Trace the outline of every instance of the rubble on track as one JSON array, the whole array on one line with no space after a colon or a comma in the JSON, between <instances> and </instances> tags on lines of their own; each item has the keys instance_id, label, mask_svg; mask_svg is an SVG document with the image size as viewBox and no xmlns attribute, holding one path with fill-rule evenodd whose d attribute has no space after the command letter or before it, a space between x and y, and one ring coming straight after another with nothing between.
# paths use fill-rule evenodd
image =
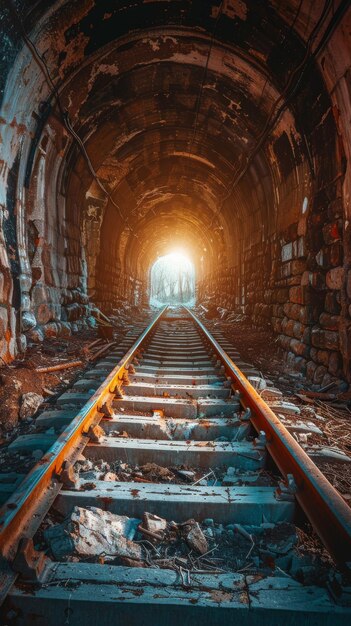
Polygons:
<instances>
[{"instance_id":1,"label":"rubble on track","mask_svg":"<svg viewBox=\"0 0 351 626\"><path fill-rule=\"evenodd\" d=\"M125 557L130 559L141 560L143 555L141 546L132 541L140 520L130 518L113 514L95 507L84 508L75 506L71 514L60 524L49 527L44 532L44 538L54 558L58 560L65 560L72 556L81 558L104 555L105 558Z\"/></svg>"},{"instance_id":2,"label":"rubble on track","mask_svg":"<svg viewBox=\"0 0 351 626\"><path fill-rule=\"evenodd\" d=\"M107 463L103 459L93 462L89 459L77 461L75 468L81 478L88 481L107 480L115 480L121 482L143 482L188 485L196 484L206 486L226 486L239 485L273 486L277 485L277 476L266 470L249 471L231 467L214 467L209 469L181 466L163 467L156 463L147 463L140 466L120 460L116 462Z\"/></svg>"},{"instance_id":3,"label":"rubble on track","mask_svg":"<svg viewBox=\"0 0 351 626\"><path fill-rule=\"evenodd\" d=\"M192 519L179 523L168 520L146 511L141 520L113 514L94 507L81 508L76 506L68 517L60 523L52 519L50 512L44 522L42 531L37 534L37 548L49 548L49 554L59 561L87 561L134 567L170 569L179 572L185 586L191 583L191 574L244 573L248 575L285 576L306 584L325 586L338 574L328 554L318 539L308 527L305 531L287 522L271 523L263 522L258 526L241 525L234 522L224 525L210 518L199 521Z\"/></svg>"}]
</instances>

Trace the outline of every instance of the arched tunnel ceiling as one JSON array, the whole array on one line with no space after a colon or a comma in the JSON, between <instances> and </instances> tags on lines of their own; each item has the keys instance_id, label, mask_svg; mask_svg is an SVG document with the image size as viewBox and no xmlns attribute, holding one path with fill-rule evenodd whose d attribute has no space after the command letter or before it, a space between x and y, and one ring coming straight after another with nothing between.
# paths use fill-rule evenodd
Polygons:
<instances>
[{"instance_id":1,"label":"arched tunnel ceiling","mask_svg":"<svg viewBox=\"0 0 351 626\"><path fill-rule=\"evenodd\" d=\"M129 244L124 246L124 263L146 267L157 254L165 252L174 239L189 246L195 255L206 249L217 255L222 245L229 250L238 231L249 227L250 218L267 229L277 201L275 188L282 177L293 177L291 210L296 211L309 183L310 173L306 157L307 137L315 119L327 106L323 85L317 67L309 87L311 100L316 99L313 112L301 118L298 104L294 100L278 120L270 136L270 146L263 145L235 190L232 185L255 146L272 108L292 73L306 55L306 41L323 11L324 2L305 3L297 1L215 0L96 0L28 2L18 0L16 4L27 32L43 57L76 133L84 143L95 171L119 208L107 201L106 212L115 212L116 238L124 231L129 232ZM32 136L37 133L43 102L50 102L52 108L46 122L61 116L57 104L40 69L25 47L17 60L4 100L9 113L14 110ZM70 136L59 151L61 174L68 200L83 207L102 196L77 146ZM22 44L17 23L11 26L11 35L19 50ZM27 95L19 92L19 83ZM15 106L13 100L15 89L17 94Z\"/></svg>"}]
</instances>

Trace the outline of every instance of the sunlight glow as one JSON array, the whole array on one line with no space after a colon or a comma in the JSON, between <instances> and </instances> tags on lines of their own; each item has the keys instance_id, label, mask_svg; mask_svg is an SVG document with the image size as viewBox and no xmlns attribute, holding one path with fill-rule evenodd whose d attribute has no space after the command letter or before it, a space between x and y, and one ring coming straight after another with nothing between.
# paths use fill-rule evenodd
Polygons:
<instances>
[{"instance_id":1,"label":"sunlight glow","mask_svg":"<svg viewBox=\"0 0 351 626\"><path fill-rule=\"evenodd\" d=\"M180 249L176 249L167 255L161 258L170 262L173 263L180 268L184 269L185 267L189 267L189 263L191 266L191 262L187 255Z\"/></svg>"},{"instance_id":2,"label":"sunlight glow","mask_svg":"<svg viewBox=\"0 0 351 626\"><path fill-rule=\"evenodd\" d=\"M177 249L169 254L159 258L152 267L151 272L150 304L157 306L161 306L165 304L185 304L192 307L195 302L195 272L193 264L181 249Z\"/></svg>"}]
</instances>

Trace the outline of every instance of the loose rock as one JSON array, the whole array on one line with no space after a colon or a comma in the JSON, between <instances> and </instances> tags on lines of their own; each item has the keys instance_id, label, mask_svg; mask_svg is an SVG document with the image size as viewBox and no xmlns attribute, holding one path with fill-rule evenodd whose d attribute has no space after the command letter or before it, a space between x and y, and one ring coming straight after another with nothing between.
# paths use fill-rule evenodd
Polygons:
<instances>
[{"instance_id":1,"label":"loose rock","mask_svg":"<svg viewBox=\"0 0 351 626\"><path fill-rule=\"evenodd\" d=\"M195 474L193 471L183 470L177 470L178 475L183 479L189 482L192 482L195 478Z\"/></svg>"},{"instance_id":2,"label":"loose rock","mask_svg":"<svg viewBox=\"0 0 351 626\"><path fill-rule=\"evenodd\" d=\"M153 478L163 479L168 481L172 479L174 476L173 472L168 469L169 468L162 467L155 463L148 463L140 467L140 468L144 475L149 475Z\"/></svg>"},{"instance_id":3,"label":"loose rock","mask_svg":"<svg viewBox=\"0 0 351 626\"><path fill-rule=\"evenodd\" d=\"M145 512L143 518L143 526L148 530L160 534L166 529L167 525L167 521L160 517L151 513Z\"/></svg>"},{"instance_id":4,"label":"loose rock","mask_svg":"<svg viewBox=\"0 0 351 626\"><path fill-rule=\"evenodd\" d=\"M113 514L95 507L85 508L75 506L71 514L62 523L49 528L44 531L44 536L55 559L64 560L71 556L85 557L90 556L98 556L104 553L110 557L124 557L136 560L143 560L142 548L132 541L140 520Z\"/></svg>"},{"instance_id":5,"label":"loose rock","mask_svg":"<svg viewBox=\"0 0 351 626\"><path fill-rule=\"evenodd\" d=\"M194 519L190 519L181 525L181 529L182 535L189 547L199 554L205 554L208 550L208 544L205 536L198 523Z\"/></svg>"},{"instance_id":6,"label":"loose rock","mask_svg":"<svg viewBox=\"0 0 351 626\"><path fill-rule=\"evenodd\" d=\"M118 480L117 475L113 472L107 472L104 476L103 474L102 480L105 481L109 482L113 482Z\"/></svg>"},{"instance_id":7,"label":"loose rock","mask_svg":"<svg viewBox=\"0 0 351 626\"><path fill-rule=\"evenodd\" d=\"M37 411L40 406L44 401L43 396L33 392L29 392L22 395L21 403L20 412L19 411L20 418L25 419L34 415Z\"/></svg>"}]
</instances>

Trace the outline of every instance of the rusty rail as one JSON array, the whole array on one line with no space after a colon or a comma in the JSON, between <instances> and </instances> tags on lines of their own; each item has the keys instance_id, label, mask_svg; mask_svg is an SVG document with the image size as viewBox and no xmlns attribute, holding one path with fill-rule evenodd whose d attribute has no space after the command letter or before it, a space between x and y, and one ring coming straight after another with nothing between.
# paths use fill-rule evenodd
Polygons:
<instances>
[{"instance_id":1,"label":"rusty rail","mask_svg":"<svg viewBox=\"0 0 351 626\"><path fill-rule=\"evenodd\" d=\"M208 341L224 367L226 374L233 380L234 388L240 392L242 405L251 410L251 420L257 432L264 431L267 439L267 449L285 479L288 475L292 475L297 486L296 499L315 530L338 564L345 568L351 561L351 509L284 426L243 374L202 323L188 308L187 311Z\"/></svg>"},{"instance_id":2,"label":"rusty rail","mask_svg":"<svg viewBox=\"0 0 351 626\"><path fill-rule=\"evenodd\" d=\"M98 422L103 416L101 410L105 403L113 398L116 386L120 385L128 366L140 348L147 340L168 307L164 307L149 325L89 400L79 411L64 431L41 459L34 467L0 510L0 557L5 565L13 556L24 528L36 511L44 493L53 483L60 473L64 462L72 451L77 446L83 435L87 433L91 425Z\"/></svg>"}]
</instances>

